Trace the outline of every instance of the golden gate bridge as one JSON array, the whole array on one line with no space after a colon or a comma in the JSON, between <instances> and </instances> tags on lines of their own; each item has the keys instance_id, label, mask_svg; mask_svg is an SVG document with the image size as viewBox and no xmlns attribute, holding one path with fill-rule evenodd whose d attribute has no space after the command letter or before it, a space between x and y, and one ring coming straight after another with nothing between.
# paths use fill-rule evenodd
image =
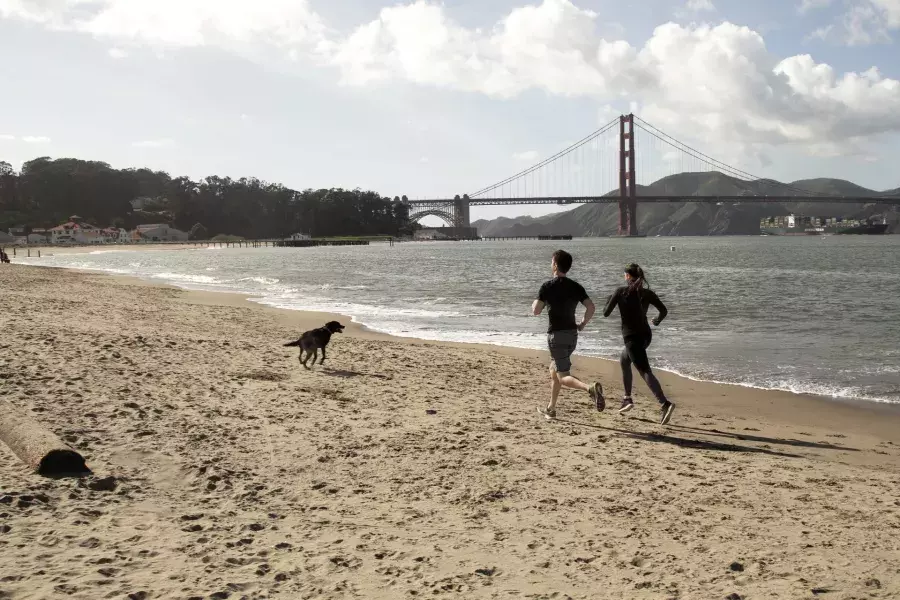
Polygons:
<instances>
[{"instance_id":1,"label":"golden gate bridge","mask_svg":"<svg viewBox=\"0 0 900 600\"><path fill-rule=\"evenodd\" d=\"M900 205L900 196L883 194L850 196L819 193L770 179L758 177L713 158L681 142L633 114L627 114L614 119L589 135L550 157L509 177L475 192L449 198L406 200L411 219L417 221L428 216L438 217L451 227L470 227L470 207L487 205L570 204L602 203L619 205L618 235L638 236L637 203L697 202L702 203L812 203ZM720 176L717 189L727 189L730 193L704 194L695 187L690 192L679 190L685 184L665 175L687 174L714 173ZM639 172L646 183L642 186L638 181Z\"/></svg>"}]
</instances>

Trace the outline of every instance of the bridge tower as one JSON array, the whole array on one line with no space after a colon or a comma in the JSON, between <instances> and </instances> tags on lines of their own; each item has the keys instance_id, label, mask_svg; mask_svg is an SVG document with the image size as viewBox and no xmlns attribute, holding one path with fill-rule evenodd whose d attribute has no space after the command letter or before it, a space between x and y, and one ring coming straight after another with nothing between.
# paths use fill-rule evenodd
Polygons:
<instances>
[{"instance_id":1,"label":"bridge tower","mask_svg":"<svg viewBox=\"0 0 900 600\"><path fill-rule=\"evenodd\" d=\"M620 124L619 187L619 216L618 235L623 236L638 236L636 208L637 206L636 193L635 155L634 114L620 116Z\"/></svg>"},{"instance_id":2,"label":"bridge tower","mask_svg":"<svg viewBox=\"0 0 900 600\"><path fill-rule=\"evenodd\" d=\"M470 214L469 197L466 193L461 199L458 195L454 198L454 205L455 227L471 227Z\"/></svg>"}]
</instances>

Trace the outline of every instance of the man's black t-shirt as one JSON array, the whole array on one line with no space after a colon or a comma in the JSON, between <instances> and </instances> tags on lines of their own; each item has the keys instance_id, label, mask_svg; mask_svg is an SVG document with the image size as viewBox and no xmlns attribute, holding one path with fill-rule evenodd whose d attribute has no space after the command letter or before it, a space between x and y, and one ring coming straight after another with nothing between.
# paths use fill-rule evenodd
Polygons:
<instances>
[{"instance_id":1,"label":"man's black t-shirt","mask_svg":"<svg viewBox=\"0 0 900 600\"><path fill-rule=\"evenodd\" d=\"M578 329L575 318L575 311L578 304L584 302L589 297L584 288L578 283L566 277L557 277L542 284L537 298L548 306L549 325L548 332Z\"/></svg>"}]
</instances>

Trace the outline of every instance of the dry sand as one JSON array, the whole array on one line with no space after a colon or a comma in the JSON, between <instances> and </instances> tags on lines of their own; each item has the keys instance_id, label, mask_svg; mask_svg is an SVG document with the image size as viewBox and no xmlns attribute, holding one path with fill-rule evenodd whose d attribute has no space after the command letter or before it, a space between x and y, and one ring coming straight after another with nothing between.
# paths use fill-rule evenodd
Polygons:
<instances>
[{"instance_id":1,"label":"dry sand","mask_svg":"<svg viewBox=\"0 0 900 600\"><path fill-rule=\"evenodd\" d=\"M392 339L352 327L330 345L327 365L305 372L284 342L328 319L321 314L271 310L228 295L195 293L100 275L14 265L0 268L0 398L38 419L88 457L95 479L47 479L32 474L0 443L0 598L557 598L687 599L702 598L898 598L900 585L900 419L894 410L661 377L679 407L669 428L655 424L657 409L638 382L637 409L629 416L595 412L585 395L564 391L558 422L546 422L535 412L547 396L546 354ZM577 358L576 373L600 378L613 400L622 393L615 363ZM98 478L115 476L115 491L91 490Z\"/></svg>"}]
</instances>

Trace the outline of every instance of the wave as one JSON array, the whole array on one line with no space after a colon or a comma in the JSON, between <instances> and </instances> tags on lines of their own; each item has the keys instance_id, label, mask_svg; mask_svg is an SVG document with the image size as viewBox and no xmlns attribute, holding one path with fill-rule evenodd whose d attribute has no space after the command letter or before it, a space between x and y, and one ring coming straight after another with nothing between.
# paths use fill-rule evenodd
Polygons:
<instances>
[{"instance_id":1,"label":"wave","mask_svg":"<svg viewBox=\"0 0 900 600\"><path fill-rule=\"evenodd\" d=\"M237 280L235 280L239 282L250 281L258 283L265 285L273 285L278 284L280 280L276 278L262 277L246 277Z\"/></svg>"},{"instance_id":2,"label":"wave","mask_svg":"<svg viewBox=\"0 0 900 600\"><path fill-rule=\"evenodd\" d=\"M766 380L752 381L733 379L721 379L714 377L701 377L687 371L668 366L657 369L668 372L693 381L723 385L730 385L767 391L779 391L792 393L800 395L811 395L844 400L857 400L888 404L900 404L900 397L890 397L869 395L863 388L851 386L842 386L805 382L798 380L774 378Z\"/></svg>"},{"instance_id":3,"label":"wave","mask_svg":"<svg viewBox=\"0 0 900 600\"><path fill-rule=\"evenodd\" d=\"M166 272L150 274L149 276L158 279L162 279L173 282L177 282L201 284L216 284L227 283L227 281L204 275L194 275L178 273L171 273Z\"/></svg>"},{"instance_id":4,"label":"wave","mask_svg":"<svg viewBox=\"0 0 900 600\"><path fill-rule=\"evenodd\" d=\"M493 311L473 315L471 305L466 312L446 298L405 298L403 305L380 305L363 301L336 301L329 292L368 290L371 286L329 284L294 287L275 277L258 276L227 278L227 269L218 277L207 275L168 271L157 273L149 272L152 266L137 261L128 263L128 268L108 266L66 254L52 261L23 260L37 266L53 266L135 276L165 282L182 288L241 293L250 296L250 300L265 305L283 309L342 314L371 330L395 336L441 342L472 343L543 351L546 347L544 332L504 330ZM895 395L889 387L887 392L850 383L846 385L822 383L784 373L788 368L772 367L773 376L732 373L712 373L713 365L689 366L667 363L662 359L657 368L691 380L756 389L813 395L843 400L859 400L890 404L900 404L900 393ZM614 361L620 345L586 334L575 355ZM860 376L895 375L900 372L900 365L873 365L864 369L837 369L835 373L843 373L847 379L861 381ZM471 328L472 317L481 318L480 322L486 329ZM88 254L109 254L123 250L100 250ZM207 272L220 267L196 267ZM683 328L668 328L674 332Z\"/></svg>"}]
</instances>

